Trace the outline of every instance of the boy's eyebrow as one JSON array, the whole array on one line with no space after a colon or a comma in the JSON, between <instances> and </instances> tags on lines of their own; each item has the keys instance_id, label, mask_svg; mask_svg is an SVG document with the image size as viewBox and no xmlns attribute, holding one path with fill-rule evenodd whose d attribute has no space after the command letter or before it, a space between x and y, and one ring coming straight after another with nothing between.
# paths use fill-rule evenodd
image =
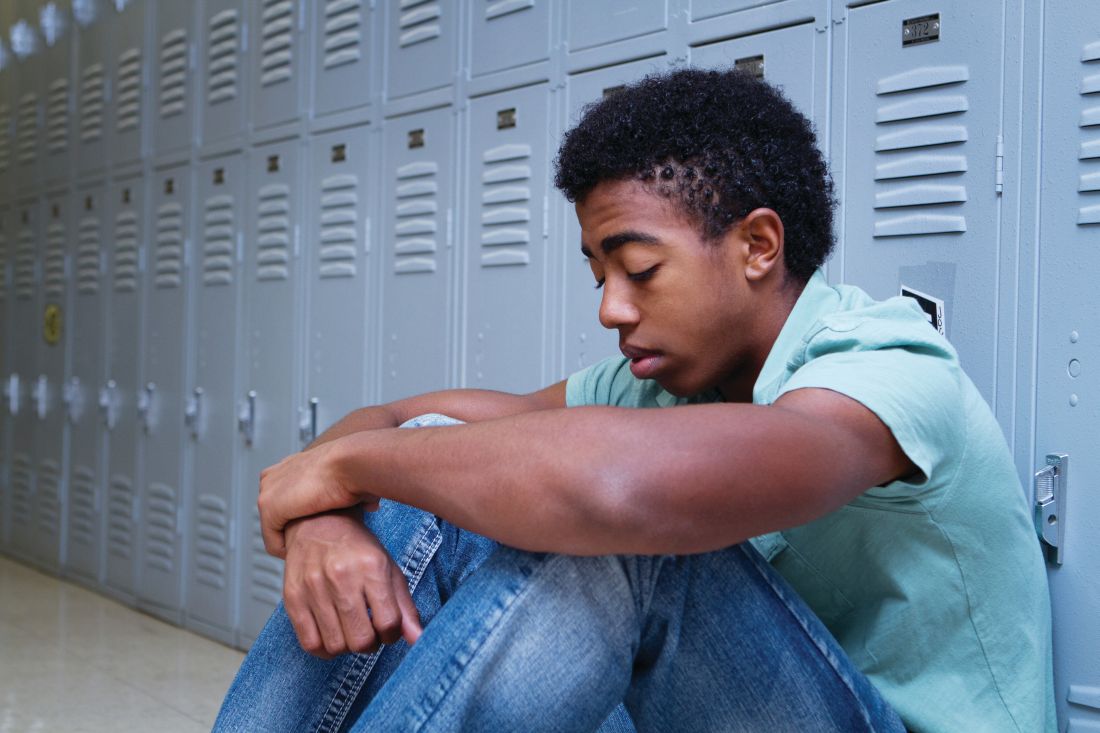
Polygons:
<instances>
[{"instance_id":1,"label":"boy's eyebrow","mask_svg":"<svg viewBox=\"0 0 1100 733\"><path fill-rule=\"evenodd\" d=\"M628 230L605 237L600 244L601 249L605 255L610 254L615 250L629 243L637 243L647 245L656 245L660 244L660 240L656 237L652 235L632 230ZM592 257L591 252L586 245L582 243L581 252L587 257Z\"/></svg>"}]
</instances>

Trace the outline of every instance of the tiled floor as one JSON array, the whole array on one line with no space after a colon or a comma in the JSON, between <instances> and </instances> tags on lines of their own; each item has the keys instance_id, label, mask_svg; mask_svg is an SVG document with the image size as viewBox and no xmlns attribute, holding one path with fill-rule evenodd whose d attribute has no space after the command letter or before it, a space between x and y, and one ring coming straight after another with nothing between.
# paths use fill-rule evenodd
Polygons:
<instances>
[{"instance_id":1,"label":"tiled floor","mask_svg":"<svg viewBox=\"0 0 1100 733\"><path fill-rule=\"evenodd\" d=\"M87 590L43 574L0 556L0 733L65 731L127 733L131 731L170 733L210 731L223 695L244 656L239 652L137 612Z\"/></svg>"}]
</instances>

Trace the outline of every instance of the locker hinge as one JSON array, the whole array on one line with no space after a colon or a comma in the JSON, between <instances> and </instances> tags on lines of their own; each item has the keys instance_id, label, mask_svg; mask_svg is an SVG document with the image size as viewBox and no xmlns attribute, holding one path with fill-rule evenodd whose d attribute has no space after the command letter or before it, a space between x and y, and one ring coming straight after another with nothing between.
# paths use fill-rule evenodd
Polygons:
<instances>
[{"instance_id":1,"label":"locker hinge","mask_svg":"<svg viewBox=\"0 0 1100 733\"><path fill-rule=\"evenodd\" d=\"M549 196L544 195L543 199L542 216L542 236L544 240L547 240L549 235Z\"/></svg>"},{"instance_id":2,"label":"locker hinge","mask_svg":"<svg viewBox=\"0 0 1100 733\"><path fill-rule=\"evenodd\" d=\"M295 259L298 259L300 255L300 228L299 224L294 224L294 246L293 255Z\"/></svg>"},{"instance_id":3,"label":"locker hinge","mask_svg":"<svg viewBox=\"0 0 1100 733\"><path fill-rule=\"evenodd\" d=\"M229 548L231 552L235 552L237 547L237 521L234 517L229 520Z\"/></svg>"},{"instance_id":4,"label":"locker hinge","mask_svg":"<svg viewBox=\"0 0 1100 733\"><path fill-rule=\"evenodd\" d=\"M446 237L447 247L450 248L453 246L453 208L448 207L446 215Z\"/></svg>"},{"instance_id":5,"label":"locker hinge","mask_svg":"<svg viewBox=\"0 0 1100 733\"><path fill-rule=\"evenodd\" d=\"M239 266L243 261L243 232L239 231L237 232L236 251L236 261Z\"/></svg>"},{"instance_id":6,"label":"locker hinge","mask_svg":"<svg viewBox=\"0 0 1100 733\"><path fill-rule=\"evenodd\" d=\"M1036 530L1048 562L1061 565L1063 561L1065 528L1065 507L1068 484L1068 454L1060 453L1051 453L1046 456L1046 466L1035 473L1034 482L1034 519Z\"/></svg>"},{"instance_id":7,"label":"locker hinge","mask_svg":"<svg viewBox=\"0 0 1100 733\"><path fill-rule=\"evenodd\" d=\"M248 34L249 26L247 21L243 21L241 25L240 44L240 52L242 56L247 53L248 47Z\"/></svg>"},{"instance_id":8,"label":"locker hinge","mask_svg":"<svg viewBox=\"0 0 1100 733\"><path fill-rule=\"evenodd\" d=\"M371 220L370 216L366 216L364 222L364 254L369 254L371 247Z\"/></svg>"},{"instance_id":9,"label":"locker hinge","mask_svg":"<svg viewBox=\"0 0 1100 733\"><path fill-rule=\"evenodd\" d=\"M997 194L1003 194L1004 176L1004 144L1002 135L998 135L996 141L995 176L995 189Z\"/></svg>"},{"instance_id":10,"label":"locker hinge","mask_svg":"<svg viewBox=\"0 0 1100 733\"><path fill-rule=\"evenodd\" d=\"M146 252L144 247L138 248L138 267L139 273L144 274L146 270Z\"/></svg>"}]
</instances>

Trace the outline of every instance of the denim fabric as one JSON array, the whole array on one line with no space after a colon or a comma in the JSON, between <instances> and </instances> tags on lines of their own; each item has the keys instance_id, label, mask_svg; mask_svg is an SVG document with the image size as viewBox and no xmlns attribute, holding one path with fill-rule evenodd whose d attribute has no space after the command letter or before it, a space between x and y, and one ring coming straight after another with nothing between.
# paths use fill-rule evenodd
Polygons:
<instances>
[{"instance_id":1,"label":"denim fabric","mask_svg":"<svg viewBox=\"0 0 1100 733\"><path fill-rule=\"evenodd\" d=\"M581 557L529 553L504 547L410 507L386 501L366 520L406 575L426 631L411 651L403 640L369 655L348 654L326 662L302 651L281 603L248 654L223 703L214 731L590 731L628 733L634 729L665 731L901 731L901 722L810 611L749 544L697 556ZM433 416L412 421L408 426L447 424L448 418Z\"/></svg>"}]
</instances>

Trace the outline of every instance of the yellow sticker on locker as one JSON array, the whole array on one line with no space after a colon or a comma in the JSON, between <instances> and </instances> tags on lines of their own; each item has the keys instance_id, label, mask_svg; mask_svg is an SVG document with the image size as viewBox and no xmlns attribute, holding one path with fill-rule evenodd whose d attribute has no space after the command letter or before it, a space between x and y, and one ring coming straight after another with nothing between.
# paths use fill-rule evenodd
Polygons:
<instances>
[{"instance_id":1,"label":"yellow sticker on locker","mask_svg":"<svg viewBox=\"0 0 1100 733\"><path fill-rule=\"evenodd\" d=\"M62 315L61 308L55 304L51 304L46 306L44 317L44 323L43 332L46 343L52 346L57 344L61 341L62 325Z\"/></svg>"}]
</instances>

